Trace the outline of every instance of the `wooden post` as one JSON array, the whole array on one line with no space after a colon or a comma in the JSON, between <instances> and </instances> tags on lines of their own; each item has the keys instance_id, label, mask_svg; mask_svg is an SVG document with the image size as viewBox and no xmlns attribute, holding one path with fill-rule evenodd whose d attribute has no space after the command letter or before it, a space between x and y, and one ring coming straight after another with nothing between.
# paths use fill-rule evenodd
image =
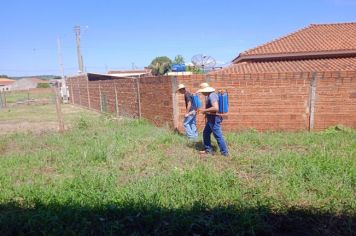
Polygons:
<instances>
[{"instance_id":1,"label":"wooden post","mask_svg":"<svg viewBox=\"0 0 356 236\"><path fill-rule=\"evenodd\" d=\"M139 78L136 78L137 89L137 93L138 109L139 117L140 119L142 115L141 112L141 103L140 88L140 83Z\"/></svg>"},{"instance_id":2,"label":"wooden post","mask_svg":"<svg viewBox=\"0 0 356 236\"><path fill-rule=\"evenodd\" d=\"M78 86L79 100L79 104L82 105L81 98L80 84L79 80L81 79L78 79Z\"/></svg>"},{"instance_id":3,"label":"wooden post","mask_svg":"<svg viewBox=\"0 0 356 236\"><path fill-rule=\"evenodd\" d=\"M89 87L89 83L87 78L87 90L88 104L89 110L91 107L90 96Z\"/></svg>"},{"instance_id":4,"label":"wooden post","mask_svg":"<svg viewBox=\"0 0 356 236\"><path fill-rule=\"evenodd\" d=\"M0 109L5 107L4 104L4 99L3 96L4 98L3 94L4 92L0 90Z\"/></svg>"},{"instance_id":5,"label":"wooden post","mask_svg":"<svg viewBox=\"0 0 356 236\"><path fill-rule=\"evenodd\" d=\"M64 125L62 112L61 107L61 101L60 96L58 90L59 89L53 88L56 99L56 110L58 121L59 128L59 132L62 133L64 132Z\"/></svg>"},{"instance_id":6,"label":"wooden post","mask_svg":"<svg viewBox=\"0 0 356 236\"><path fill-rule=\"evenodd\" d=\"M115 101L116 115L118 118L119 114L119 109L118 102L117 93L117 89L115 81L114 82L115 96Z\"/></svg>"},{"instance_id":7,"label":"wooden post","mask_svg":"<svg viewBox=\"0 0 356 236\"><path fill-rule=\"evenodd\" d=\"M9 91L5 91L3 93L3 97L4 99L3 100L5 109L7 106L7 96L6 96L8 92Z\"/></svg>"},{"instance_id":8,"label":"wooden post","mask_svg":"<svg viewBox=\"0 0 356 236\"><path fill-rule=\"evenodd\" d=\"M30 95L30 90L28 88L27 95L27 105L29 105Z\"/></svg>"},{"instance_id":9,"label":"wooden post","mask_svg":"<svg viewBox=\"0 0 356 236\"><path fill-rule=\"evenodd\" d=\"M99 93L100 107L100 112L102 112L102 99L101 88L100 79L99 81Z\"/></svg>"},{"instance_id":10,"label":"wooden post","mask_svg":"<svg viewBox=\"0 0 356 236\"><path fill-rule=\"evenodd\" d=\"M178 130L179 116L178 98L177 95L176 91L177 87L177 79L176 77L172 77L171 80L172 99L173 114L172 119L173 117L173 125L175 130Z\"/></svg>"},{"instance_id":11,"label":"wooden post","mask_svg":"<svg viewBox=\"0 0 356 236\"><path fill-rule=\"evenodd\" d=\"M72 98L70 99L72 103L73 105L74 103L74 95L73 90L73 86L72 79L73 81L72 77L70 80L67 81L70 81L70 95L68 95Z\"/></svg>"},{"instance_id":12,"label":"wooden post","mask_svg":"<svg viewBox=\"0 0 356 236\"><path fill-rule=\"evenodd\" d=\"M308 100L309 106L309 131L311 131L314 129L315 113L316 92L317 82L317 75L316 73L312 73L311 81L310 83L310 87L309 102Z\"/></svg>"},{"instance_id":13,"label":"wooden post","mask_svg":"<svg viewBox=\"0 0 356 236\"><path fill-rule=\"evenodd\" d=\"M4 91L4 107L6 108L7 107L7 103L6 94L8 92Z\"/></svg>"}]
</instances>

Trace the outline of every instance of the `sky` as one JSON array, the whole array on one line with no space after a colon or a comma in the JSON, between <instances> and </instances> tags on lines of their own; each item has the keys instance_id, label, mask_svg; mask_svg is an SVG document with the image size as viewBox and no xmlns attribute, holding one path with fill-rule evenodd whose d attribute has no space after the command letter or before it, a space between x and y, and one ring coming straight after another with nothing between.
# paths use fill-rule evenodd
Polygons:
<instances>
[{"instance_id":1,"label":"sky","mask_svg":"<svg viewBox=\"0 0 356 236\"><path fill-rule=\"evenodd\" d=\"M57 39L61 39L64 74L69 75L77 74L78 70L74 26L78 25L82 27L81 43L84 65L87 72L105 73L107 69L122 70L147 66L156 56L167 56L173 59L178 54L183 56L188 63L195 54L203 54L211 56L221 65L229 64L239 53L312 24L323 23L356 22L356 0L213 0L169 0L142 1L132 0L33 0L12 0L10 1L1 1L0 40L0 73L10 76L41 75L60 75L59 57Z\"/></svg>"}]
</instances>

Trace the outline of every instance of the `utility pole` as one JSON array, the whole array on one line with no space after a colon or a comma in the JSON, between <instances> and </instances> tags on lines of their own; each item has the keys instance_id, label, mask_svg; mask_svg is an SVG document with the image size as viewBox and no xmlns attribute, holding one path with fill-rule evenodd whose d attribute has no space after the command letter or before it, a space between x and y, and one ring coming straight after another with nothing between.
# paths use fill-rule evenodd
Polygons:
<instances>
[{"instance_id":1,"label":"utility pole","mask_svg":"<svg viewBox=\"0 0 356 236\"><path fill-rule=\"evenodd\" d=\"M58 54L58 58L60 66L61 74L62 79L64 79L64 71L63 60L61 46L61 41L60 37L57 37L57 44Z\"/></svg>"},{"instance_id":2,"label":"utility pole","mask_svg":"<svg viewBox=\"0 0 356 236\"><path fill-rule=\"evenodd\" d=\"M81 27L79 26L75 26L74 29L76 36L77 53L78 60L79 72L79 73L83 73L84 72L83 59L81 52L80 41Z\"/></svg>"},{"instance_id":3,"label":"utility pole","mask_svg":"<svg viewBox=\"0 0 356 236\"><path fill-rule=\"evenodd\" d=\"M69 95L66 84L64 72L63 60L62 53L61 45L61 41L60 37L57 37L57 43L58 55L59 65L60 63L61 77L62 77L61 82L60 93L63 100L63 102L67 103L68 101L68 95ZM57 89L58 91L58 88Z\"/></svg>"}]
</instances>

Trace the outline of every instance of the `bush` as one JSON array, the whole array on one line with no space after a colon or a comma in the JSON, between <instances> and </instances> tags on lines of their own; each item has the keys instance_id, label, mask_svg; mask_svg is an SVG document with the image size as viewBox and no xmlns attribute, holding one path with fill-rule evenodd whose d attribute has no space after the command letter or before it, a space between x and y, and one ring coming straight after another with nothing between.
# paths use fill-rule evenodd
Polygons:
<instances>
[{"instance_id":1,"label":"bush","mask_svg":"<svg viewBox=\"0 0 356 236\"><path fill-rule=\"evenodd\" d=\"M49 88L49 86L50 88L49 83L38 83L37 88Z\"/></svg>"}]
</instances>

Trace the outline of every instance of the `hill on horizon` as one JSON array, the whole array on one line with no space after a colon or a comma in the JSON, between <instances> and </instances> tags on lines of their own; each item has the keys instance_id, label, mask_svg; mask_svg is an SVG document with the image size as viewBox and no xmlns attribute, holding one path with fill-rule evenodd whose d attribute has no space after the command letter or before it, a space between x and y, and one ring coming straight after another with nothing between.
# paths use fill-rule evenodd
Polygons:
<instances>
[{"instance_id":1,"label":"hill on horizon","mask_svg":"<svg viewBox=\"0 0 356 236\"><path fill-rule=\"evenodd\" d=\"M36 78L44 80L59 79L61 79L61 77L56 75L35 75L31 76L17 76L13 77L9 76L8 78L12 79L17 80L25 78Z\"/></svg>"}]
</instances>

